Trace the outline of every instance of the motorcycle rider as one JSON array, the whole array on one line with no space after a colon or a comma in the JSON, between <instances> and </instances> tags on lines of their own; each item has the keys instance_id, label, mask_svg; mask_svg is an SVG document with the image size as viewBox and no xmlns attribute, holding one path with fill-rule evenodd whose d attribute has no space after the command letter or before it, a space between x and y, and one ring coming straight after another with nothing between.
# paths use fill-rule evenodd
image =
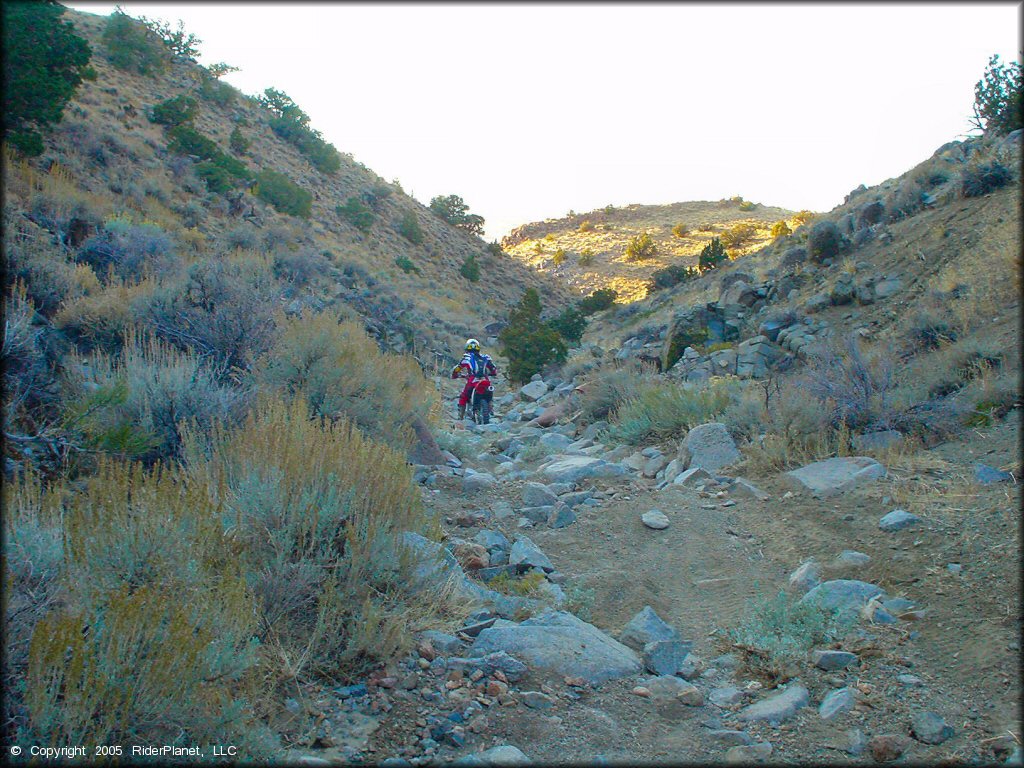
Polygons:
<instances>
[{"instance_id":1,"label":"motorcycle rider","mask_svg":"<svg viewBox=\"0 0 1024 768\"><path fill-rule=\"evenodd\" d=\"M486 375L497 375L497 369L490 356L482 353L479 341L473 338L466 340L465 353L460 362L452 369L451 378L455 379L464 375L467 381L458 401L458 419L464 419L467 405L477 379L482 378Z\"/></svg>"}]
</instances>

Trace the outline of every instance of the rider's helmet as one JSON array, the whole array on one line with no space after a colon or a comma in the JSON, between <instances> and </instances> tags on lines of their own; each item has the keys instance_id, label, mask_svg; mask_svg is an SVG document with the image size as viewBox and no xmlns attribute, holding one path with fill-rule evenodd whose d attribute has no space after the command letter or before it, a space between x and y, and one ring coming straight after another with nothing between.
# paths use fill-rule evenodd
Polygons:
<instances>
[{"instance_id":1,"label":"rider's helmet","mask_svg":"<svg viewBox=\"0 0 1024 768\"><path fill-rule=\"evenodd\" d=\"M479 352L481 348L480 342L475 339L471 338L466 341L465 348L466 351L475 351Z\"/></svg>"}]
</instances>

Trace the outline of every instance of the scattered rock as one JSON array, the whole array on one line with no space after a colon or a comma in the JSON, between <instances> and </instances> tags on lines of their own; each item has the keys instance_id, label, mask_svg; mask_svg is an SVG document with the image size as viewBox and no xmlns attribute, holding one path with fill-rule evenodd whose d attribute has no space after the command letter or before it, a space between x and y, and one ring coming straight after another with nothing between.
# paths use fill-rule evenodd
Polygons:
<instances>
[{"instance_id":1,"label":"scattered rock","mask_svg":"<svg viewBox=\"0 0 1024 768\"><path fill-rule=\"evenodd\" d=\"M689 486L696 485L699 481L712 479L710 473L700 467L694 467L680 472L672 481L674 485Z\"/></svg>"},{"instance_id":2,"label":"scattered rock","mask_svg":"<svg viewBox=\"0 0 1024 768\"><path fill-rule=\"evenodd\" d=\"M472 648L473 655L504 651L534 667L562 676L580 677L593 685L612 679L638 673L642 667L640 659L632 650L608 636L595 627L564 611L548 611L513 626L495 626L480 633Z\"/></svg>"},{"instance_id":3,"label":"scattered rock","mask_svg":"<svg viewBox=\"0 0 1024 768\"><path fill-rule=\"evenodd\" d=\"M793 717L799 709L808 704L809 696L807 689L800 685L793 684L780 693L750 705L740 712L738 716L740 720L745 722L764 721L771 723L778 723Z\"/></svg>"},{"instance_id":4,"label":"scattered rock","mask_svg":"<svg viewBox=\"0 0 1024 768\"><path fill-rule=\"evenodd\" d=\"M859 729L852 729L847 732L847 741L843 749L846 753L856 757L862 755L867 747L867 736Z\"/></svg>"},{"instance_id":5,"label":"scattered rock","mask_svg":"<svg viewBox=\"0 0 1024 768\"><path fill-rule=\"evenodd\" d=\"M681 453L689 456L688 467L700 467L708 471L714 471L738 461L741 455L724 424L718 423L708 423L692 428L681 443Z\"/></svg>"},{"instance_id":6,"label":"scattered rock","mask_svg":"<svg viewBox=\"0 0 1024 768\"><path fill-rule=\"evenodd\" d=\"M684 688L679 691L676 695L676 699L685 705L694 707L703 706L704 702L704 697L700 690L692 684L686 683Z\"/></svg>"},{"instance_id":7,"label":"scattered rock","mask_svg":"<svg viewBox=\"0 0 1024 768\"><path fill-rule=\"evenodd\" d=\"M556 494L552 492L548 486L539 483L531 482L527 482L523 488L522 493L522 498L524 506L529 507L538 507L554 505L558 500Z\"/></svg>"},{"instance_id":8,"label":"scattered rock","mask_svg":"<svg viewBox=\"0 0 1024 768\"><path fill-rule=\"evenodd\" d=\"M834 564L838 567L858 568L867 565L871 560L870 556L863 553L851 550L843 550L835 559Z\"/></svg>"},{"instance_id":9,"label":"scattered rock","mask_svg":"<svg viewBox=\"0 0 1024 768\"><path fill-rule=\"evenodd\" d=\"M688 656L693 644L691 642L675 640L662 640L644 644L643 649L643 659L645 668L657 675L676 675L679 671Z\"/></svg>"},{"instance_id":10,"label":"scattered rock","mask_svg":"<svg viewBox=\"0 0 1024 768\"><path fill-rule=\"evenodd\" d=\"M492 488L497 482L496 478L491 474L484 472L479 472L463 477L462 487L463 493L470 494Z\"/></svg>"},{"instance_id":11,"label":"scattered rock","mask_svg":"<svg viewBox=\"0 0 1024 768\"><path fill-rule=\"evenodd\" d=\"M825 609L834 610L848 617L855 615L873 598L877 596L885 596L884 590L876 585L856 580L834 580L822 583L808 592L799 602L806 604L815 604Z\"/></svg>"},{"instance_id":12,"label":"scattered rock","mask_svg":"<svg viewBox=\"0 0 1024 768\"><path fill-rule=\"evenodd\" d=\"M711 703L720 708L729 708L742 702L745 696L744 692L734 687L729 686L721 688L714 689L709 693L708 698Z\"/></svg>"},{"instance_id":13,"label":"scattered rock","mask_svg":"<svg viewBox=\"0 0 1024 768\"><path fill-rule=\"evenodd\" d=\"M917 676L909 674L901 674L897 676L898 682L902 685L913 687L919 687L923 685L923 681Z\"/></svg>"},{"instance_id":14,"label":"scattered rock","mask_svg":"<svg viewBox=\"0 0 1024 768\"><path fill-rule=\"evenodd\" d=\"M741 495L749 497L759 501L766 501L770 499L770 495L762 490L746 479L738 476L734 481L731 488L732 492Z\"/></svg>"},{"instance_id":15,"label":"scattered rock","mask_svg":"<svg viewBox=\"0 0 1024 768\"><path fill-rule=\"evenodd\" d=\"M872 737L868 742L867 746L872 758L878 762L889 762L898 759L910 745L909 739L901 735L885 734Z\"/></svg>"},{"instance_id":16,"label":"scattered rock","mask_svg":"<svg viewBox=\"0 0 1024 768\"><path fill-rule=\"evenodd\" d=\"M946 723L942 717L933 712L928 711L913 715L911 723L911 733L917 740L927 744L937 745L946 741L954 735L954 729Z\"/></svg>"},{"instance_id":17,"label":"scattered rock","mask_svg":"<svg viewBox=\"0 0 1024 768\"><path fill-rule=\"evenodd\" d=\"M886 473L884 466L870 457L854 456L833 458L813 463L792 471L783 474L798 490L808 489L815 497L824 498L843 493L866 482L884 477Z\"/></svg>"},{"instance_id":18,"label":"scattered rock","mask_svg":"<svg viewBox=\"0 0 1024 768\"><path fill-rule=\"evenodd\" d=\"M789 579L789 583L793 586L805 592L809 591L820 584L820 567L816 561L810 559L801 564L797 569L790 574Z\"/></svg>"},{"instance_id":19,"label":"scattered rock","mask_svg":"<svg viewBox=\"0 0 1024 768\"><path fill-rule=\"evenodd\" d=\"M643 524L650 529L659 530L666 529L669 525L669 520L667 516L659 510L653 509L644 513L641 517Z\"/></svg>"},{"instance_id":20,"label":"scattered rock","mask_svg":"<svg viewBox=\"0 0 1024 768\"><path fill-rule=\"evenodd\" d=\"M819 708L819 714L822 719L829 720L853 709L856 703L856 699L853 690L848 687L838 689L834 690L825 696Z\"/></svg>"},{"instance_id":21,"label":"scattered rock","mask_svg":"<svg viewBox=\"0 0 1024 768\"><path fill-rule=\"evenodd\" d=\"M686 680L691 680L698 677L703 668L700 658L691 653L686 656L681 663L675 674Z\"/></svg>"},{"instance_id":22,"label":"scattered rock","mask_svg":"<svg viewBox=\"0 0 1024 768\"><path fill-rule=\"evenodd\" d=\"M631 689L631 694L639 697L646 698L651 698L651 691L645 687L637 685Z\"/></svg>"},{"instance_id":23,"label":"scattered rock","mask_svg":"<svg viewBox=\"0 0 1024 768\"><path fill-rule=\"evenodd\" d=\"M642 649L646 644L664 640L677 640L677 631L662 620L650 606L646 606L629 621L620 634L620 641L627 646L636 650Z\"/></svg>"},{"instance_id":24,"label":"scattered rock","mask_svg":"<svg viewBox=\"0 0 1024 768\"><path fill-rule=\"evenodd\" d=\"M520 694L520 701L526 706L532 709L540 709L542 710L551 709L553 705L553 699L549 696L541 692L535 691L525 691Z\"/></svg>"},{"instance_id":25,"label":"scattered rock","mask_svg":"<svg viewBox=\"0 0 1024 768\"><path fill-rule=\"evenodd\" d=\"M905 528L917 525L920 521L919 517L904 510L900 509L896 509L882 517L879 522L879 527L882 531L889 532L893 532L901 530Z\"/></svg>"},{"instance_id":26,"label":"scattered rock","mask_svg":"<svg viewBox=\"0 0 1024 768\"><path fill-rule=\"evenodd\" d=\"M858 661L856 654L850 652L838 650L817 649L812 652L812 662L821 669L828 671L833 671L843 669Z\"/></svg>"},{"instance_id":27,"label":"scattered rock","mask_svg":"<svg viewBox=\"0 0 1024 768\"><path fill-rule=\"evenodd\" d=\"M559 501L552 509L547 519L547 523L550 528L557 529L567 527L576 521L577 516L569 506Z\"/></svg>"},{"instance_id":28,"label":"scattered rock","mask_svg":"<svg viewBox=\"0 0 1024 768\"><path fill-rule=\"evenodd\" d=\"M532 381L520 389L519 392L522 399L528 402L535 402L548 393L548 385L542 381Z\"/></svg>"},{"instance_id":29,"label":"scattered rock","mask_svg":"<svg viewBox=\"0 0 1024 768\"><path fill-rule=\"evenodd\" d=\"M1013 480L1012 474L981 463L976 463L974 469L974 474L976 482L983 484L991 484L1001 482L1008 482Z\"/></svg>"},{"instance_id":30,"label":"scattered rock","mask_svg":"<svg viewBox=\"0 0 1024 768\"><path fill-rule=\"evenodd\" d=\"M540 568L548 573L555 570L554 566L543 552L527 537L521 536L514 543L509 554L509 564L524 568L533 567Z\"/></svg>"},{"instance_id":31,"label":"scattered rock","mask_svg":"<svg viewBox=\"0 0 1024 768\"><path fill-rule=\"evenodd\" d=\"M620 464L613 464L599 458L588 456L573 456L557 455L541 469L541 473L553 482L575 482L586 478L623 476L627 470Z\"/></svg>"},{"instance_id":32,"label":"scattered rock","mask_svg":"<svg viewBox=\"0 0 1024 768\"><path fill-rule=\"evenodd\" d=\"M479 754L479 758L487 765L494 766L504 766L529 765L531 761L523 752L516 747L511 745L500 745L491 748Z\"/></svg>"},{"instance_id":33,"label":"scattered rock","mask_svg":"<svg viewBox=\"0 0 1024 768\"><path fill-rule=\"evenodd\" d=\"M685 694L689 689L695 687L688 683L673 675L655 676L654 677L641 681L641 685L649 691L652 697L665 699L678 697L681 694Z\"/></svg>"},{"instance_id":34,"label":"scattered rock","mask_svg":"<svg viewBox=\"0 0 1024 768\"><path fill-rule=\"evenodd\" d=\"M725 759L726 763L735 764L744 764L764 762L769 758L773 750L772 746L768 741L754 744L737 746L731 748L726 752Z\"/></svg>"}]
</instances>

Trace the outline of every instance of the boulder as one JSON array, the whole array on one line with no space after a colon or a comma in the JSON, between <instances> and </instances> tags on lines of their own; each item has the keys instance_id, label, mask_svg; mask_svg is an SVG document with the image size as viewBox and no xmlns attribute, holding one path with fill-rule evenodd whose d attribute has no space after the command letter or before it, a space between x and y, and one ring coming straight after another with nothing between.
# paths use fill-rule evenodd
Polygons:
<instances>
[{"instance_id":1,"label":"boulder","mask_svg":"<svg viewBox=\"0 0 1024 768\"><path fill-rule=\"evenodd\" d=\"M547 557L528 537L521 536L514 543L509 553L509 564L519 567L524 570L533 567L540 568L546 572L553 572L555 568Z\"/></svg>"},{"instance_id":2,"label":"boulder","mask_svg":"<svg viewBox=\"0 0 1024 768\"><path fill-rule=\"evenodd\" d=\"M686 470L679 473L672 482L674 485L689 486L695 485L700 481L706 481L712 479L712 475L701 467L694 467Z\"/></svg>"},{"instance_id":3,"label":"boulder","mask_svg":"<svg viewBox=\"0 0 1024 768\"><path fill-rule=\"evenodd\" d=\"M935 745L943 743L954 735L954 729L946 723L942 717L933 712L922 712L912 716L911 731L915 739L924 743Z\"/></svg>"},{"instance_id":4,"label":"boulder","mask_svg":"<svg viewBox=\"0 0 1024 768\"><path fill-rule=\"evenodd\" d=\"M553 451L561 451L567 448L574 441L566 435L556 432L550 432L541 436L539 443Z\"/></svg>"},{"instance_id":5,"label":"boulder","mask_svg":"<svg viewBox=\"0 0 1024 768\"><path fill-rule=\"evenodd\" d=\"M557 423L559 419L563 418L567 414L568 408L567 404L563 402L546 408L536 419L537 426L544 427L550 427Z\"/></svg>"},{"instance_id":6,"label":"boulder","mask_svg":"<svg viewBox=\"0 0 1024 768\"><path fill-rule=\"evenodd\" d=\"M882 531L889 532L894 532L917 525L921 520L918 516L901 509L896 509L883 516L879 521L879 527Z\"/></svg>"},{"instance_id":7,"label":"boulder","mask_svg":"<svg viewBox=\"0 0 1024 768\"><path fill-rule=\"evenodd\" d=\"M531 507L549 506L554 505L557 501L557 496L545 485L533 482L529 482L524 485L522 492L522 498L524 506Z\"/></svg>"},{"instance_id":8,"label":"boulder","mask_svg":"<svg viewBox=\"0 0 1024 768\"><path fill-rule=\"evenodd\" d=\"M528 402L535 402L548 393L548 385L542 381L532 381L520 389L520 397Z\"/></svg>"},{"instance_id":9,"label":"boulder","mask_svg":"<svg viewBox=\"0 0 1024 768\"><path fill-rule=\"evenodd\" d=\"M681 452L689 456L688 468L699 467L712 472L740 460L741 456L725 425L720 423L707 423L696 427L688 432L681 445Z\"/></svg>"},{"instance_id":10,"label":"boulder","mask_svg":"<svg viewBox=\"0 0 1024 768\"><path fill-rule=\"evenodd\" d=\"M807 689L800 685L793 684L780 693L769 697L753 704L742 710L738 716L740 720L745 722L762 721L773 723L780 723L794 716L798 710L809 703L809 694Z\"/></svg>"},{"instance_id":11,"label":"boulder","mask_svg":"<svg viewBox=\"0 0 1024 768\"><path fill-rule=\"evenodd\" d=\"M656 675L676 675L682 667L693 646L693 642L674 640L662 640L644 644L642 655L645 668Z\"/></svg>"},{"instance_id":12,"label":"boulder","mask_svg":"<svg viewBox=\"0 0 1024 768\"><path fill-rule=\"evenodd\" d=\"M626 625L620 635L621 642L630 647L639 650L649 643L666 640L676 640L678 635L675 629L662 620L650 606L646 606L635 615Z\"/></svg>"},{"instance_id":13,"label":"boulder","mask_svg":"<svg viewBox=\"0 0 1024 768\"><path fill-rule=\"evenodd\" d=\"M540 470L542 475L554 482L575 482L586 478L623 476L627 471L621 464L613 464L599 458L587 456L573 456L557 455Z\"/></svg>"},{"instance_id":14,"label":"boulder","mask_svg":"<svg viewBox=\"0 0 1024 768\"><path fill-rule=\"evenodd\" d=\"M884 477L886 473L885 467L871 457L854 456L850 457L838 457L816 462L785 473L785 478L795 487L802 490L810 490L815 497L824 498L840 494L866 482Z\"/></svg>"},{"instance_id":15,"label":"boulder","mask_svg":"<svg viewBox=\"0 0 1024 768\"><path fill-rule=\"evenodd\" d=\"M732 493L748 497L760 501L766 501L770 499L770 495L759 488L751 482L741 477L737 477L734 481L730 489Z\"/></svg>"},{"instance_id":16,"label":"boulder","mask_svg":"<svg viewBox=\"0 0 1024 768\"><path fill-rule=\"evenodd\" d=\"M831 580L823 583L813 588L801 598L800 603L816 605L827 610L833 610L845 616L857 615L861 609L874 597L885 597L885 591L876 585L856 580Z\"/></svg>"},{"instance_id":17,"label":"boulder","mask_svg":"<svg viewBox=\"0 0 1024 768\"><path fill-rule=\"evenodd\" d=\"M520 750L516 747L511 745L499 745L484 751L477 756L486 766L510 766L527 765L531 764L531 760Z\"/></svg>"},{"instance_id":18,"label":"boulder","mask_svg":"<svg viewBox=\"0 0 1024 768\"><path fill-rule=\"evenodd\" d=\"M462 487L464 493L470 494L489 489L494 486L497 482L496 478L491 474L483 472L476 472L478 473L468 474L463 478Z\"/></svg>"},{"instance_id":19,"label":"boulder","mask_svg":"<svg viewBox=\"0 0 1024 768\"><path fill-rule=\"evenodd\" d=\"M646 527L656 530L661 530L669 527L669 520L667 516L659 510L653 509L646 512L641 516L641 520Z\"/></svg>"},{"instance_id":20,"label":"boulder","mask_svg":"<svg viewBox=\"0 0 1024 768\"><path fill-rule=\"evenodd\" d=\"M978 462L975 466L975 481L981 484L991 484L1001 482L1008 482L1013 480L1012 474Z\"/></svg>"},{"instance_id":21,"label":"boulder","mask_svg":"<svg viewBox=\"0 0 1024 768\"><path fill-rule=\"evenodd\" d=\"M641 680L640 685L648 689L653 698L674 698L692 688L695 688L691 684L673 675L668 675L658 676Z\"/></svg>"},{"instance_id":22,"label":"boulder","mask_svg":"<svg viewBox=\"0 0 1024 768\"><path fill-rule=\"evenodd\" d=\"M498 651L504 651L525 662L529 667L560 676L581 677L593 686L611 679L637 674L641 671L642 665L636 653L591 625L564 611L547 611L515 626L496 626L482 631L475 641L470 651L471 655L484 655Z\"/></svg>"},{"instance_id":23,"label":"boulder","mask_svg":"<svg viewBox=\"0 0 1024 768\"><path fill-rule=\"evenodd\" d=\"M828 671L833 671L843 669L858 661L858 657L854 654L846 651L826 649L815 649L812 653L812 662L821 669Z\"/></svg>"},{"instance_id":24,"label":"boulder","mask_svg":"<svg viewBox=\"0 0 1024 768\"><path fill-rule=\"evenodd\" d=\"M569 506L559 501L552 509L546 520L549 527L554 529L558 529L566 527L576 521L577 516Z\"/></svg>"},{"instance_id":25,"label":"boulder","mask_svg":"<svg viewBox=\"0 0 1024 768\"><path fill-rule=\"evenodd\" d=\"M819 707L819 716L825 720L829 720L853 709L856 703L856 698L853 690L848 687L843 687L832 691L826 695Z\"/></svg>"},{"instance_id":26,"label":"boulder","mask_svg":"<svg viewBox=\"0 0 1024 768\"><path fill-rule=\"evenodd\" d=\"M815 560L811 559L801 564L797 569L790 574L789 579L789 583L793 586L805 592L807 592L819 585L821 572L818 564Z\"/></svg>"}]
</instances>

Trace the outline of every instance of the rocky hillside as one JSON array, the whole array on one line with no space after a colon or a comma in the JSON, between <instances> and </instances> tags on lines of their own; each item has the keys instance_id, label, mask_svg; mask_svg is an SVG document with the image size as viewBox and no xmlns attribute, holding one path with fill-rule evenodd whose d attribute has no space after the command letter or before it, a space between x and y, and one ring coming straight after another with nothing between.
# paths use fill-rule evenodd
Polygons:
<instances>
[{"instance_id":1,"label":"rocky hillside","mask_svg":"<svg viewBox=\"0 0 1024 768\"><path fill-rule=\"evenodd\" d=\"M5 208L17 224L40 238L55 236L74 249L102 229L105 221L120 216L157 225L193 258L240 249L264 253L280 264L290 262L294 278L280 305L288 311L335 306L362 316L370 332L390 348L414 351L427 363L430 349L443 356L454 352L467 335L482 336L484 325L503 318L528 285L541 288L544 300L558 306L566 291L465 231L452 226L343 151L337 172L322 172L301 152L270 128L275 114L190 62L174 56L165 72L145 75L112 65L103 36L107 18L69 10L65 16L92 47L95 78L81 83L56 130L46 138L45 154L29 162L8 162ZM172 147L169 125L153 122L154 108L180 96L196 99L197 108L191 125L219 149L245 165L251 181L217 192L196 175L200 157ZM253 192L259 172L277 171L313 197L308 216L284 214ZM368 223L357 224L340 210L354 197L371 213ZM481 276L475 283L459 272L468 259L476 260ZM403 220L420 234L402 235ZM245 149L231 149L233 134Z\"/></svg>"},{"instance_id":2,"label":"rocky hillside","mask_svg":"<svg viewBox=\"0 0 1024 768\"><path fill-rule=\"evenodd\" d=\"M586 293L607 287L616 290L622 303L634 301L646 296L652 272L670 265L696 266L700 252L715 236L720 237L732 256L737 257L753 252L771 240L771 228L781 220L794 229L802 219L789 210L753 203L737 197L716 202L690 202L667 205L632 205L622 208L611 206L584 213L522 225L502 240L502 247L521 263L548 273L554 278ZM651 237L655 250L650 257L632 261L625 253L632 239L646 233Z\"/></svg>"}]
</instances>

